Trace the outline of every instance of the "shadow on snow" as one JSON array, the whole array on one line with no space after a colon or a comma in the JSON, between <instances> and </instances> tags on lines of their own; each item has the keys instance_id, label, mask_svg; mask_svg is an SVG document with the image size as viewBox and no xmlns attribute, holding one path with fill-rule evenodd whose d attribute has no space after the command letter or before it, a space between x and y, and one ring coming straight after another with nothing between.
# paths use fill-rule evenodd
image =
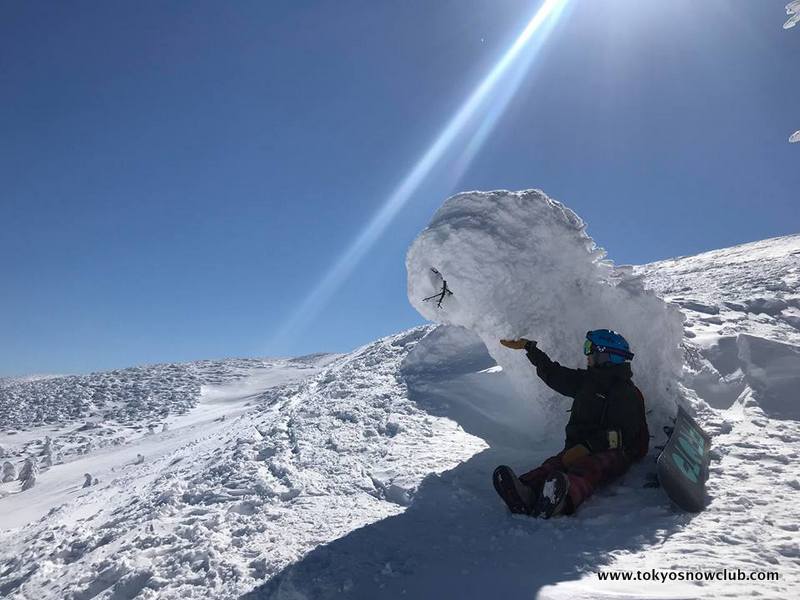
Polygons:
<instances>
[{"instance_id":1,"label":"shadow on snow","mask_svg":"<svg viewBox=\"0 0 800 600\"><path fill-rule=\"evenodd\" d=\"M497 464L506 463L521 471L532 468L561 447L537 445L508 423L495 419L514 403L512 389L495 374L487 385L487 374L474 373L445 381L430 377L410 379L409 396L428 412L456 420L466 431L483 438L491 447L446 473L428 476L419 487L411 505L404 513L365 526L315 549L259 587L242 596L242 600L262 600L274 598L456 598L518 597L533 598L545 586L577 578L605 567L618 551L630 552L658 542L689 523L690 515L673 512L663 490L642 488L646 472L656 469L651 455L635 466L621 479L584 503L577 515L547 521L511 515L497 497L491 484L491 473ZM490 404L494 412L485 411L487 390L494 390ZM484 406L476 400L482 395Z\"/></svg>"}]
</instances>

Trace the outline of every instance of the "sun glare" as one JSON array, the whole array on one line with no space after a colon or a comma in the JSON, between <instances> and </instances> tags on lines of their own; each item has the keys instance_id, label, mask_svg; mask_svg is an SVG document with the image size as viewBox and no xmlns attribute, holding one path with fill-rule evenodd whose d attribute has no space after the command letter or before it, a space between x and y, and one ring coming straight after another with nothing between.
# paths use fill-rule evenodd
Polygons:
<instances>
[{"instance_id":1,"label":"sun glare","mask_svg":"<svg viewBox=\"0 0 800 600\"><path fill-rule=\"evenodd\" d=\"M487 75L469 96L375 215L286 321L269 342L272 348L281 347L289 335L303 328L318 314L384 232L399 212L454 146L454 141L466 136L466 142L457 158L455 173L460 176L478 151L523 80L537 51L543 44L566 4L568 0L545 0L520 34Z\"/></svg>"}]
</instances>

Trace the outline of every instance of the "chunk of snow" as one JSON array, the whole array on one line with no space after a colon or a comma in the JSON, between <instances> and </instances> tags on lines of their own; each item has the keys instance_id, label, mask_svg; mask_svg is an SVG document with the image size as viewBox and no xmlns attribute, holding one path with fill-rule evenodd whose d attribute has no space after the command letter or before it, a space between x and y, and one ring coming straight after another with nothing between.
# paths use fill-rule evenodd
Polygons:
<instances>
[{"instance_id":1,"label":"chunk of snow","mask_svg":"<svg viewBox=\"0 0 800 600\"><path fill-rule=\"evenodd\" d=\"M524 395L538 390L539 417L518 425L528 430L561 429L566 419L562 404L550 401L551 396L522 352L509 350L499 345L499 339L524 337L538 341L541 348L567 367L586 367L581 349L587 330L610 327L626 336L636 356L633 362L634 378L652 409L656 407L655 425L674 414L677 397L676 381L680 376L682 359L679 347L683 336L682 317L677 309L644 290L641 284L628 280L625 269L616 271L586 232L584 223L573 211L537 190L517 192L502 191L461 193L448 199L413 243L407 254L408 294L411 304L427 319L472 330L483 342L489 353ZM452 294L444 298L440 309L435 301L422 300L441 291L443 278Z\"/></svg>"},{"instance_id":2,"label":"chunk of snow","mask_svg":"<svg viewBox=\"0 0 800 600\"><path fill-rule=\"evenodd\" d=\"M775 417L796 419L800 418L800 402L798 402L797 387L800 382L800 349L796 346L747 335L740 335L738 339L739 343L739 357L743 364L743 370L748 383L753 389L759 406L769 415Z\"/></svg>"}]
</instances>

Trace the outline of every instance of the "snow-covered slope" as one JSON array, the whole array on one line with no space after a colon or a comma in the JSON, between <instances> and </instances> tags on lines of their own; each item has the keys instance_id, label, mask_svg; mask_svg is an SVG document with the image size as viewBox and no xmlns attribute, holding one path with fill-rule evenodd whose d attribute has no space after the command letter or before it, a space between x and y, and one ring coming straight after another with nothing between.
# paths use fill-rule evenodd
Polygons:
<instances>
[{"instance_id":1,"label":"snow-covered slope","mask_svg":"<svg viewBox=\"0 0 800 600\"><path fill-rule=\"evenodd\" d=\"M98 418L128 423L140 423L145 420L157 420L173 414L183 414L196 405L203 385L223 384L249 375L256 371L282 365L286 361L254 359L229 359L217 361L202 361L174 364L158 364L83 375L61 376L38 376L7 379L0 389L0 427L24 427L65 422L70 420Z\"/></svg>"},{"instance_id":2,"label":"snow-covered slope","mask_svg":"<svg viewBox=\"0 0 800 600\"><path fill-rule=\"evenodd\" d=\"M451 468L487 446L449 419L431 415L409 398L399 364L430 328L419 328L378 341L332 362L319 358L315 364L284 360L224 384L203 386L196 408L168 420L168 428L121 437L108 447L99 443L121 427L114 421L100 419L95 427L78 427L90 442L90 449L42 471L34 488L21 493L17 482L3 484L0 502L2 528L32 523L15 531L4 531L0 564L0 594L36 598L153 597L164 598L235 597L275 574L310 550L365 524L402 512L425 476ZM13 459L42 454L45 431L58 446L73 430L40 427L0 438ZM98 484L82 489L84 471L99 479Z\"/></svg>"},{"instance_id":3,"label":"snow-covered slope","mask_svg":"<svg viewBox=\"0 0 800 600\"><path fill-rule=\"evenodd\" d=\"M18 599L237 598L604 598L791 597L800 582L800 561L796 501L800 488L799 357L800 235L637 267L616 268L599 260L590 240L567 219L542 228L542 236L565 224L559 244L586 253L578 273L554 274L568 263L530 260L526 267L545 278L558 298L515 300L515 294L492 293L491 276L504 270L450 276L445 253L435 258L459 302L456 324L421 327L384 338L346 355L226 367L214 384L203 378L191 403L160 416L157 403L143 403L142 419L126 418L126 385L112 402L83 404L80 421L50 423L27 410L0 438L11 463L43 453L46 444L64 450L63 462L42 467L34 488L21 492L19 482L2 484L0 502L0 595ZM713 439L707 510L694 516L675 510L661 490L642 487L654 463L646 458L620 481L589 500L574 517L544 521L509 515L490 485L491 470L502 461L524 471L559 449L558 435L567 415L545 407L555 398L523 373L523 363L484 342L495 334L540 336L549 350L577 366L582 357L572 338L591 325L544 317L532 324L514 320L514 310L561 308L575 316L596 286L611 286L601 296L637 303L637 324L654 314L654 328L679 326L678 368L669 400L691 407ZM713 570L778 571L780 581L691 583L599 582L595 570ZM36 406L39 382L13 385L27 406ZM636 324L634 349L650 346L645 326ZM672 364L669 352L660 355L653 344L652 364ZM150 378L160 395L170 388L169 378ZM494 304L484 320L473 318L482 301ZM188 375L174 379L181 390L194 380ZM504 249L501 235L483 250ZM100 481L82 489L86 472ZM569 282L579 281L583 289L567 294ZM657 376L649 400L659 403ZM466 241L450 222L447 234ZM465 260L471 248L457 245ZM413 298L433 293L419 288ZM464 212L462 223L477 221Z\"/></svg>"},{"instance_id":4,"label":"snow-covered slope","mask_svg":"<svg viewBox=\"0 0 800 600\"><path fill-rule=\"evenodd\" d=\"M774 417L800 418L800 390L797 386L800 367L800 236L795 235L752 243L698 255L660 262L636 268L636 272L646 277L648 285L666 300L680 307L685 314L686 382L706 402L715 408L728 408L744 393L752 393L763 411Z\"/></svg>"},{"instance_id":5,"label":"snow-covered slope","mask_svg":"<svg viewBox=\"0 0 800 600\"><path fill-rule=\"evenodd\" d=\"M82 482L84 472L103 480L143 457L162 456L203 435L205 427L251 406L265 389L306 378L338 357L334 355L321 355L304 359L284 360L234 359L136 368L80 376L16 382L3 398L8 404L2 412L6 427L0 434L0 461L20 467L26 456L35 459L41 471L34 490L24 495L17 494L18 484L13 482L0 483L0 502L5 498L0 526L13 527L37 518L73 496L75 484ZM101 390L109 396L107 401L83 401L96 395L91 390ZM7 424L24 421L28 414L28 426L18 429ZM40 417L44 411L48 414L46 426ZM70 408L59 410L59 400Z\"/></svg>"},{"instance_id":6,"label":"snow-covered slope","mask_svg":"<svg viewBox=\"0 0 800 600\"><path fill-rule=\"evenodd\" d=\"M456 419L464 428L487 441L491 447L439 477L426 480L408 511L355 532L315 551L246 598L440 598L536 597L541 599L753 597L792 598L800 580L800 560L796 500L800 484L800 427L794 418L782 418L800 403L800 372L791 361L800 353L790 317L798 296L800 236L792 236L664 263L615 270L607 284L628 286L638 295L641 286L661 292L687 315L682 350L686 360L680 383L681 403L692 409L713 440L707 510L695 516L675 510L661 490L643 487L654 466L652 457L635 466L619 483L602 491L584 505L575 517L544 521L508 515L488 484L492 468L502 461L524 471L559 449L529 435L542 412L535 398L523 398L508 371L481 363L481 337L467 330L451 326L440 327L423 340L405 364L410 389L420 405ZM496 288L494 276L512 286L503 268L484 270L474 264L464 277L444 274L454 297L503 305L516 300L479 290ZM727 570L733 577L766 577L768 570L779 575L778 581L648 581L600 582L597 571L662 577L714 576ZM718 343L733 334L741 348L741 369L713 370L706 355L716 357ZM760 298L768 305L789 307L771 315L719 310L721 323L698 322L696 309L709 311L712 305L761 306ZM735 394L729 389L727 406L716 408L703 397L711 385L724 388L739 379ZM475 227L486 219L470 217L428 237L441 249L460 224ZM436 264L469 260L472 248L456 243L456 254L436 254ZM431 277L428 288L409 285L413 298L427 297L441 281ZM485 330L497 326L502 310L472 322ZM451 310L430 311L441 319L469 313L462 302ZM486 252L503 251L496 226ZM735 327L744 319L756 323L737 336ZM772 347L763 356L751 350ZM774 390L786 392L778 404Z\"/></svg>"}]
</instances>

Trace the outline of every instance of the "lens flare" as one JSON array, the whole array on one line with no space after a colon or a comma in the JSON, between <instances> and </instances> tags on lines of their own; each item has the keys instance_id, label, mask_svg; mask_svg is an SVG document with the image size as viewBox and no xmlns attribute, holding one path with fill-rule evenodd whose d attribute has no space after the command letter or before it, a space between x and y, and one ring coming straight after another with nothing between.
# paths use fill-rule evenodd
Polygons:
<instances>
[{"instance_id":1,"label":"lens flare","mask_svg":"<svg viewBox=\"0 0 800 600\"><path fill-rule=\"evenodd\" d=\"M389 197L386 202L311 292L274 335L270 343L273 348L281 346L288 336L306 325L317 315L391 223L394 218L452 147L458 138L469 134L469 139L461 153L454 173L461 175L478 151L522 81L536 52L542 45L568 0L545 0L521 33L446 125L439 135ZM500 81L504 84L500 93L496 93ZM536 44L532 44L531 40L537 32Z\"/></svg>"}]
</instances>

